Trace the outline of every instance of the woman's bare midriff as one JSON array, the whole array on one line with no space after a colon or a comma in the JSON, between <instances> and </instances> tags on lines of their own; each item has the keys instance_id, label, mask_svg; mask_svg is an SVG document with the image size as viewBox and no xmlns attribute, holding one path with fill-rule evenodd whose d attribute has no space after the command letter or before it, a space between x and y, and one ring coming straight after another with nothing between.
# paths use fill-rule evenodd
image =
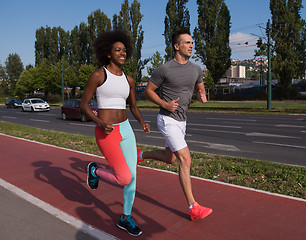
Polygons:
<instances>
[{"instance_id":1,"label":"woman's bare midriff","mask_svg":"<svg viewBox=\"0 0 306 240\"><path fill-rule=\"evenodd\" d=\"M128 119L127 118L126 109L99 109L98 112L98 116L102 121L106 123L115 124L123 122Z\"/></svg>"}]
</instances>

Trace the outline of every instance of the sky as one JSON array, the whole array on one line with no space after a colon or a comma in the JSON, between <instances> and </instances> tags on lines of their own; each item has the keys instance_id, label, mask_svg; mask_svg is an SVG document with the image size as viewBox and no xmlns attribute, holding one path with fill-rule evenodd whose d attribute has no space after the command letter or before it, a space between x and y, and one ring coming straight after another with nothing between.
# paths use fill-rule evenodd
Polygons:
<instances>
[{"instance_id":1,"label":"sky","mask_svg":"<svg viewBox=\"0 0 306 240\"><path fill-rule=\"evenodd\" d=\"M38 0L0 0L0 7L1 11L0 18L0 64L4 65L9 54L17 53L20 57L24 65L35 64L35 56L34 52L35 34L36 30L42 27L61 27L66 31L70 31L82 22L87 23L87 17L93 12L99 9L107 15L111 20L114 14L119 14L123 0L54 0L50 1ZM231 16L231 26L230 45L232 49L232 58L241 60L254 58L254 49L256 49L256 42L259 37L264 37L264 29L259 27L266 27L266 23L271 17L269 6L269 0L225 0ZM157 51L163 54L165 47L163 34L164 30L164 19L166 15L166 7L168 0L137 0L141 5L141 11L143 18L141 23L144 33L144 41L142 51L142 58L150 57ZM186 6L190 13L191 33L197 25L197 7L196 0L189 0ZM301 12L301 17L305 20L305 7ZM129 0L130 4L134 0ZM201 62L196 62L201 66Z\"/></svg>"}]
</instances>

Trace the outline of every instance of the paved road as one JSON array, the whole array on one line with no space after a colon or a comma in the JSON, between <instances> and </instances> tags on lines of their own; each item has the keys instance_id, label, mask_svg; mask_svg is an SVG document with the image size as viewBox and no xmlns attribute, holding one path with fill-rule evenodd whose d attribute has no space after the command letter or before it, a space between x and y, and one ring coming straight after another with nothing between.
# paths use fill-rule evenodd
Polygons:
<instances>
[{"instance_id":1,"label":"paved road","mask_svg":"<svg viewBox=\"0 0 306 240\"><path fill-rule=\"evenodd\" d=\"M271 115L208 113L189 113L188 117L187 132L187 141L191 150L200 152L221 154L230 156L241 157L277 162L296 165L306 166L306 115L293 115L289 116ZM90 136L94 136L94 123L91 122L83 123L77 120L73 120L63 121L60 116L60 109L53 109L49 112L43 113L33 113L23 112L19 109L9 109L2 107L0 109L0 120L42 128L71 133L76 133ZM142 111L143 118L151 124L152 133L148 135L141 130L139 125L129 112L129 118L134 129L138 143L143 144L159 146L163 146L163 139L156 126L156 111Z\"/></svg>"}]
</instances>

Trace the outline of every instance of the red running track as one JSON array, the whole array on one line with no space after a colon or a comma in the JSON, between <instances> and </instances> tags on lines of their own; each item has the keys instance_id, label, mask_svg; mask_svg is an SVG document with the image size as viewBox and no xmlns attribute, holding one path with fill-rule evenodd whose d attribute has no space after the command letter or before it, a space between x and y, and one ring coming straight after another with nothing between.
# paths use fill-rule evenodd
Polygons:
<instances>
[{"instance_id":1,"label":"red running track","mask_svg":"<svg viewBox=\"0 0 306 240\"><path fill-rule=\"evenodd\" d=\"M299 239L304 240L306 235L306 201L247 189L196 178L192 178L193 191L198 202L208 207L213 208L214 212L204 220L190 221L187 212L187 206L176 174L138 167L137 191L133 211L134 219L144 233L137 239L163 239L168 240L189 239L222 240L255 240L274 239L280 240ZM86 168L88 163L92 161L99 162L103 166L107 167L106 161L99 157L15 138L0 134L0 173L2 179L64 212L120 239L131 239L130 235L115 226L122 211L122 188L100 181L98 190L92 191L86 186Z\"/></svg>"}]
</instances>

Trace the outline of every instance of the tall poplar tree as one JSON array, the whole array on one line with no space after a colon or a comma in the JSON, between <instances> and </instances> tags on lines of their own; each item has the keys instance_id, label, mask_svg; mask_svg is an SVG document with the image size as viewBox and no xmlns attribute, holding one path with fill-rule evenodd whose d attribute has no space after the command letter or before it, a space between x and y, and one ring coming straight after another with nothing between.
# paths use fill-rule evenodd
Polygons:
<instances>
[{"instance_id":1,"label":"tall poplar tree","mask_svg":"<svg viewBox=\"0 0 306 240\"><path fill-rule=\"evenodd\" d=\"M125 31L129 33L131 37L133 49L133 54L130 60L129 59L123 67L123 70L134 78L136 82L140 82L142 77L142 71L149 60L150 59L141 60L141 53L144 37L144 32L142 28L141 22L143 17L140 10L140 3L136 0L133 1L129 7L129 0L125 0L121 6L121 10L119 15L113 15L113 29L120 29Z\"/></svg>"},{"instance_id":2,"label":"tall poplar tree","mask_svg":"<svg viewBox=\"0 0 306 240\"><path fill-rule=\"evenodd\" d=\"M215 84L217 83L231 65L231 50L229 46L230 26L230 14L224 0L197 0L198 8L198 26L194 29L195 53L196 57L200 58L203 64L205 64L211 75L213 79Z\"/></svg>"},{"instance_id":3,"label":"tall poplar tree","mask_svg":"<svg viewBox=\"0 0 306 240\"><path fill-rule=\"evenodd\" d=\"M78 70L82 64L86 64L88 58L89 46L87 38L88 35L87 30L87 26L86 24L82 22L79 26L75 26L75 28L71 31L69 43L70 47L69 56L69 63L70 65L74 65Z\"/></svg>"},{"instance_id":4,"label":"tall poplar tree","mask_svg":"<svg viewBox=\"0 0 306 240\"><path fill-rule=\"evenodd\" d=\"M107 15L102 12L100 11L102 10L96 10L88 16L87 33L87 39L89 46L87 58L88 57L87 61L86 59L87 64L93 64L97 66L98 62L95 56L93 46L93 42L97 37L102 32L111 30L111 22Z\"/></svg>"},{"instance_id":5,"label":"tall poplar tree","mask_svg":"<svg viewBox=\"0 0 306 240\"><path fill-rule=\"evenodd\" d=\"M301 39L303 27L305 23L301 18L300 12L302 7L302 0L270 0L270 9L272 16L272 37L274 41L274 51L275 55L272 58L272 70L277 76L279 81L278 82L280 93L279 93L282 98L288 98L291 88L292 78L296 76L300 62L300 58L301 54L300 50L305 51L305 47L300 46L302 44Z\"/></svg>"},{"instance_id":6,"label":"tall poplar tree","mask_svg":"<svg viewBox=\"0 0 306 240\"><path fill-rule=\"evenodd\" d=\"M186 28L190 29L190 16L189 11L186 7L186 2L187 4L188 0L169 0L166 7L166 16L164 21L165 27L164 34L166 47L165 49L166 55L165 57L166 61L167 61L173 58L174 54L172 47L172 34L176 31L183 27Z\"/></svg>"}]
</instances>

